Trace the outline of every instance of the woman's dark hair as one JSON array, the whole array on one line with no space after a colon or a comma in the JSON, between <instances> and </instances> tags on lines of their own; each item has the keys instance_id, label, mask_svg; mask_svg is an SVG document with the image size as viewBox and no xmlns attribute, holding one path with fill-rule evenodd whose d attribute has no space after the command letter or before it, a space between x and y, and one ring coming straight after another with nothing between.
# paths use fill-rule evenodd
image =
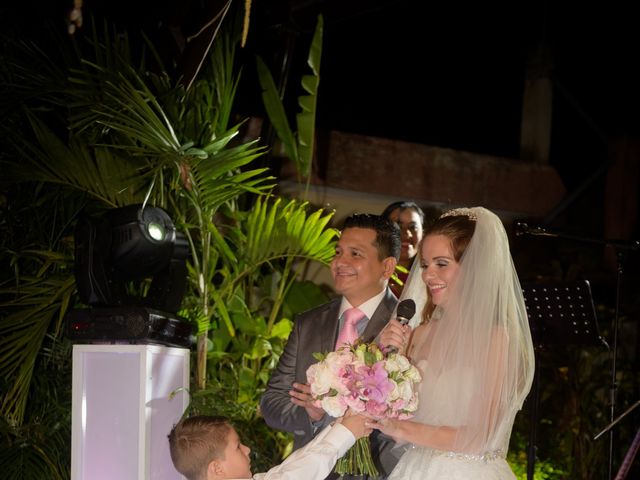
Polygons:
<instances>
[{"instance_id":1,"label":"woman's dark hair","mask_svg":"<svg viewBox=\"0 0 640 480\"><path fill-rule=\"evenodd\" d=\"M421 225L424 226L425 219L425 215L423 211L418 204L412 201L399 201L389 204L383 211L381 216L389 220L391 213L397 209L403 211L407 209L413 210L419 215L420 219Z\"/></svg>"}]
</instances>

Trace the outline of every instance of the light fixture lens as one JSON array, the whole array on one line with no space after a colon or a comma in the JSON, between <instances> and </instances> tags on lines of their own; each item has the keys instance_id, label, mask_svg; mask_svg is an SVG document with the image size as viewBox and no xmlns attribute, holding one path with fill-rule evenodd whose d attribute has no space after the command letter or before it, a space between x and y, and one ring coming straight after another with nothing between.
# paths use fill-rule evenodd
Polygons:
<instances>
[{"instance_id":1,"label":"light fixture lens","mask_svg":"<svg viewBox=\"0 0 640 480\"><path fill-rule=\"evenodd\" d=\"M149 223L147 227L150 237L157 241L162 241L165 237L165 230L163 226L157 223L153 222Z\"/></svg>"}]
</instances>

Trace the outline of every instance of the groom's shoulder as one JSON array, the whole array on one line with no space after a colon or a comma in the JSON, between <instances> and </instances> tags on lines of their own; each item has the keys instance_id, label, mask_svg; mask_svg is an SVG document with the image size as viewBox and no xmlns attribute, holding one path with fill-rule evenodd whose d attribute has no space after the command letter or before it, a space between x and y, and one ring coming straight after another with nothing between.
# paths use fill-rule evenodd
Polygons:
<instances>
[{"instance_id":1,"label":"groom's shoulder","mask_svg":"<svg viewBox=\"0 0 640 480\"><path fill-rule=\"evenodd\" d=\"M312 308L300 313L296 315L296 320L300 322L301 321L310 320L318 317L323 316L333 311L337 312L339 309L342 297L338 296L339 297L334 298L327 302Z\"/></svg>"},{"instance_id":2,"label":"groom's shoulder","mask_svg":"<svg viewBox=\"0 0 640 480\"><path fill-rule=\"evenodd\" d=\"M395 309L398 303L398 298L393 293L390 288L387 288L383 297L378 307L379 310L392 311Z\"/></svg>"}]
</instances>

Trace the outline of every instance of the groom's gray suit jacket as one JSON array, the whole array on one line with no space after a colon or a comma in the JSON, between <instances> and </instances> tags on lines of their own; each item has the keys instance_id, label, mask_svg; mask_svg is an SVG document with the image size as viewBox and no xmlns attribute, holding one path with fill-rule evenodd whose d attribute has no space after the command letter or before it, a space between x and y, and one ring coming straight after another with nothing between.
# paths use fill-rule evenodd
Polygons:
<instances>
[{"instance_id":1,"label":"groom's gray suit jacket","mask_svg":"<svg viewBox=\"0 0 640 480\"><path fill-rule=\"evenodd\" d=\"M307 383L306 371L311 364L318 362L312 355L317 352L324 353L334 350L339 328L339 312L342 296L327 303L298 315L284 350L261 399L260 405L263 417L270 427L289 432L294 433L294 449L298 449L309 442L314 437L314 428L304 408L292 404L289 392L294 382ZM364 342L371 342L388 322L398 301L388 287L384 297L375 311L361 337ZM372 454L383 479L391 472L397 460L389 451L394 444L391 440L375 431L371 436Z\"/></svg>"}]
</instances>

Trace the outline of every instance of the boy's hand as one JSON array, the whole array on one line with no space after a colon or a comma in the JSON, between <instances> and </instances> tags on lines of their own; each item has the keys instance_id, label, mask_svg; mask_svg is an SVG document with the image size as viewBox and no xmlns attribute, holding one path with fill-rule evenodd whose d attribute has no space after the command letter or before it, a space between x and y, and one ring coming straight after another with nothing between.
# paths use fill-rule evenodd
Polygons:
<instances>
[{"instance_id":1,"label":"boy's hand","mask_svg":"<svg viewBox=\"0 0 640 480\"><path fill-rule=\"evenodd\" d=\"M356 439L367 436L372 432L372 429L365 425L369 419L363 415L355 414L348 410L346 414L342 417L336 420L346 427L352 432Z\"/></svg>"}]
</instances>

